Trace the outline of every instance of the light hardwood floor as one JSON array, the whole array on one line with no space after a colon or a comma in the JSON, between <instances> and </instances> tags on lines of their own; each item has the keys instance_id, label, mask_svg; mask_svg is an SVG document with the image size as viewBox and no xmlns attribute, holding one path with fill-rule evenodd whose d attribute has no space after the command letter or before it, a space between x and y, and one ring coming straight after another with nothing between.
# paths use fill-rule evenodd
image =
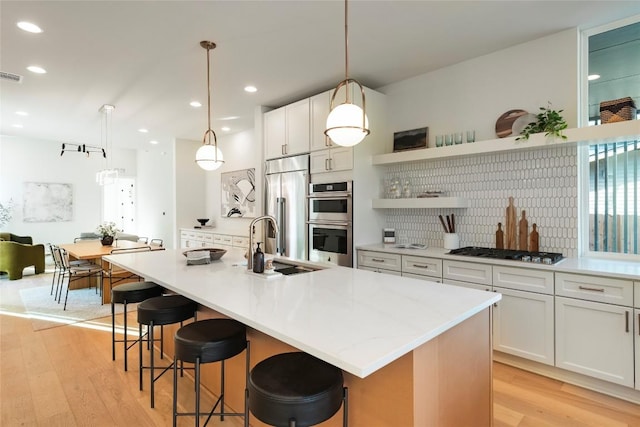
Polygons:
<instances>
[{"instance_id":1,"label":"light hardwood floor","mask_svg":"<svg viewBox=\"0 0 640 427\"><path fill-rule=\"evenodd\" d=\"M148 384L142 392L138 390L137 351L130 351L130 370L125 373L122 367L122 349L118 349L116 363L111 360L111 337L109 329L94 329L76 325L60 326L34 332L30 319L8 314L0 314L0 425L4 427L25 426L171 426L172 385L170 372L157 381L156 396L156 409L149 409ZM640 426L640 406L606 396L501 364L494 363L494 427L521 426ZM192 383L188 378L181 381L180 404L187 405L193 392ZM215 419L213 425L234 427L241 424L238 419L227 419L222 423ZM180 418L179 426L194 425L191 418ZM10 296L5 290L0 289L0 299ZM207 397L204 408L211 403ZM6 285L8 281L2 280L0 286Z\"/></svg>"}]
</instances>

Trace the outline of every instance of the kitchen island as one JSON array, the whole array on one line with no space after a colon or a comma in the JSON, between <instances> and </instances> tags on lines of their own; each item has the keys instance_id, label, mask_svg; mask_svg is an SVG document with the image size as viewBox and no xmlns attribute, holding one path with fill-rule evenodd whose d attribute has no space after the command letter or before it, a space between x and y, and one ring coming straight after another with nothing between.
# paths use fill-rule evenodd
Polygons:
<instances>
[{"instance_id":1,"label":"kitchen island","mask_svg":"<svg viewBox=\"0 0 640 427\"><path fill-rule=\"evenodd\" d=\"M203 312L198 318L227 316L248 325L251 344L251 367L272 354L297 350L306 352L338 367L345 372L345 382L349 389L349 418L351 426L431 426L462 425L487 426L492 424L490 306L500 300L500 294L477 291L406 278L393 277L349 268L330 266L315 272L266 279L248 272L242 264L244 251L232 249L220 260L208 265L188 266L181 250L173 250L106 256L106 260L202 304ZM244 386L243 361L239 359L226 364L231 371L226 397L230 407L241 410ZM215 387L217 368L203 375L203 381ZM323 425L341 425L340 417L336 416ZM172 346L166 346L168 355L172 357ZM251 425L262 425L252 417Z\"/></svg>"}]
</instances>

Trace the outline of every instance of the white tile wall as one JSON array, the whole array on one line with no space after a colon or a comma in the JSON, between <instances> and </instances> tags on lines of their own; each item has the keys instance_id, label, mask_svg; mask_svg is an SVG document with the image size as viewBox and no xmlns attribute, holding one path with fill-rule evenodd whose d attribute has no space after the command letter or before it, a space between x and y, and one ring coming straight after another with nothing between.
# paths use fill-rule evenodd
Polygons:
<instances>
[{"instance_id":1,"label":"white tile wall","mask_svg":"<svg viewBox=\"0 0 640 427\"><path fill-rule=\"evenodd\" d=\"M458 196L468 199L468 207L457 209L391 209L386 211L386 222L388 227L395 228L399 243L422 243L434 247L443 247L443 230L437 215L454 213L461 246L495 247L495 234L498 222L502 222L504 231L505 213L509 196L513 196L519 221L521 212L525 210L531 232L533 222L537 224L540 251L560 252L569 257L577 257L577 249L577 151L575 147L550 147L546 149L482 155L473 157L400 164L388 166L385 175L385 183L397 177L404 181L409 179L413 195L428 189L439 189L445 191L447 196Z\"/></svg>"}]
</instances>

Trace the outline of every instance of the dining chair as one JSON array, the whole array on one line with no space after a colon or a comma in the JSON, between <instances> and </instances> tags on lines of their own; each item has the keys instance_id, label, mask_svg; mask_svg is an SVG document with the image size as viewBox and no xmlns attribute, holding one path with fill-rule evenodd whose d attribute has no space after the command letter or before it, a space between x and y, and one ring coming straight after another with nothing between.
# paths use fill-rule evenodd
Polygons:
<instances>
[{"instance_id":1,"label":"dining chair","mask_svg":"<svg viewBox=\"0 0 640 427\"><path fill-rule=\"evenodd\" d=\"M64 279L67 278L67 287L63 309L66 310L66 308L70 287L73 282L84 279L90 279L93 277L97 278L96 291L97 293L100 288L100 296L102 293L102 274L103 270L101 266L95 264L89 263L78 265L72 265L67 252L65 249L58 247L57 250L60 261L63 268L61 272L62 284L64 284ZM62 290L62 286L60 286L60 293L58 297L58 303L60 303Z\"/></svg>"}]
</instances>

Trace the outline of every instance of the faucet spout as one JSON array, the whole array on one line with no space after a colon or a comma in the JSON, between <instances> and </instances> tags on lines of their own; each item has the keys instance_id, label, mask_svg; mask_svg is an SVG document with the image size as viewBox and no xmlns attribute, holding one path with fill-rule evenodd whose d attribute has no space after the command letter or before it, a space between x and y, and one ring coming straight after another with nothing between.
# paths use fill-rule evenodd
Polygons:
<instances>
[{"instance_id":1,"label":"faucet spout","mask_svg":"<svg viewBox=\"0 0 640 427\"><path fill-rule=\"evenodd\" d=\"M275 217L268 215L262 215L252 220L249 226L249 246L247 264L247 269L252 271L253 267L253 229L254 225L260 221L270 221L274 227L276 236L279 232L278 226Z\"/></svg>"}]
</instances>

